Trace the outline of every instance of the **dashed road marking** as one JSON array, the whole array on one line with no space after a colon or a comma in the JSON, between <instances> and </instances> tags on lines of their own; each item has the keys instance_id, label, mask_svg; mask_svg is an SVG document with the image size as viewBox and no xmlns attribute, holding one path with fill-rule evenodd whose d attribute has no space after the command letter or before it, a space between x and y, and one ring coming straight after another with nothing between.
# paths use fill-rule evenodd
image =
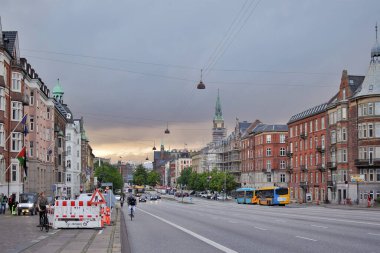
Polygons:
<instances>
[{"instance_id":1,"label":"dashed road marking","mask_svg":"<svg viewBox=\"0 0 380 253\"><path fill-rule=\"evenodd\" d=\"M369 235L380 236L380 234L372 233L368 233Z\"/></svg>"},{"instance_id":2,"label":"dashed road marking","mask_svg":"<svg viewBox=\"0 0 380 253\"><path fill-rule=\"evenodd\" d=\"M317 240L310 238L298 236L296 236L296 237L301 239L313 241L317 241Z\"/></svg>"},{"instance_id":3,"label":"dashed road marking","mask_svg":"<svg viewBox=\"0 0 380 253\"><path fill-rule=\"evenodd\" d=\"M316 225L311 225L311 226L320 228L327 229L329 227Z\"/></svg>"},{"instance_id":4,"label":"dashed road marking","mask_svg":"<svg viewBox=\"0 0 380 253\"><path fill-rule=\"evenodd\" d=\"M263 228L255 226L253 227L260 230L265 230L263 231L268 230L268 229Z\"/></svg>"},{"instance_id":5,"label":"dashed road marking","mask_svg":"<svg viewBox=\"0 0 380 253\"><path fill-rule=\"evenodd\" d=\"M42 240L48 237L49 236L41 236L36 239L38 240Z\"/></svg>"},{"instance_id":6,"label":"dashed road marking","mask_svg":"<svg viewBox=\"0 0 380 253\"><path fill-rule=\"evenodd\" d=\"M36 243L40 241L41 240L33 240L30 242L35 243Z\"/></svg>"},{"instance_id":7,"label":"dashed road marking","mask_svg":"<svg viewBox=\"0 0 380 253\"><path fill-rule=\"evenodd\" d=\"M153 214L148 212L141 209L139 209L139 210L156 218L178 229L200 240L222 251L228 253L239 253L218 243L200 235L192 231L178 225L165 219Z\"/></svg>"}]
</instances>

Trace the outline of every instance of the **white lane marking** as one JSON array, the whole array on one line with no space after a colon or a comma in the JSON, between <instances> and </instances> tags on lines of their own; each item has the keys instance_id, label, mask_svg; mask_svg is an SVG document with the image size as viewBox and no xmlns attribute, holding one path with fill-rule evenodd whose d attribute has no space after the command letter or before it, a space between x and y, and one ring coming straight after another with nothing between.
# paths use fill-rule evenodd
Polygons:
<instances>
[{"instance_id":1,"label":"white lane marking","mask_svg":"<svg viewBox=\"0 0 380 253\"><path fill-rule=\"evenodd\" d=\"M35 243L39 242L39 240L33 240L30 242Z\"/></svg>"},{"instance_id":2,"label":"white lane marking","mask_svg":"<svg viewBox=\"0 0 380 253\"><path fill-rule=\"evenodd\" d=\"M276 222L286 223L285 222L287 221L283 220L276 220Z\"/></svg>"},{"instance_id":3,"label":"white lane marking","mask_svg":"<svg viewBox=\"0 0 380 253\"><path fill-rule=\"evenodd\" d=\"M327 229L329 227L316 225L311 225L311 226L320 228Z\"/></svg>"},{"instance_id":4,"label":"white lane marking","mask_svg":"<svg viewBox=\"0 0 380 253\"><path fill-rule=\"evenodd\" d=\"M254 228L261 230L269 230L267 229L254 226Z\"/></svg>"},{"instance_id":5,"label":"white lane marking","mask_svg":"<svg viewBox=\"0 0 380 253\"><path fill-rule=\"evenodd\" d=\"M42 240L48 237L49 236L41 236L36 239L38 240Z\"/></svg>"},{"instance_id":6,"label":"white lane marking","mask_svg":"<svg viewBox=\"0 0 380 253\"><path fill-rule=\"evenodd\" d=\"M139 208L139 210L156 218L178 229L200 240L222 251L228 253L238 253L238 252L228 248L209 239L198 234L187 229L169 221L165 219L148 212L143 210Z\"/></svg>"},{"instance_id":7,"label":"white lane marking","mask_svg":"<svg viewBox=\"0 0 380 253\"><path fill-rule=\"evenodd\" d=\"M98 234L99 235L103 233L103 229L99 231Z\"/></svg>"},{"instance_id":8,"label":"white lane marking","mask_svg":"<svg viewBox=\"0 0 380 253\"><path fill-rule=\"evenodd\" d=\"M317 240L310 238L298 236L295 236L298 238L312 241L317 241Z\"/></svg>"},{"instance_id":9,"label":"white lane marking","mask_svg":"<svg viewBox=\"0 0 380 253\"><path fill-rule=\"evenodd\" d=\"M228 221L229 223L238 224L239 222L231 220Z\"/></svg>"},{"instance_id":10,"label":"white lane marking","mask_svg":"<svg viewBox=\"0 0 380 253\"><path fill-rule=\"evenodd\" d=\"M367 234L371 235L380 236L380 234L370 233Z\"/></svg>"}]
</instances>

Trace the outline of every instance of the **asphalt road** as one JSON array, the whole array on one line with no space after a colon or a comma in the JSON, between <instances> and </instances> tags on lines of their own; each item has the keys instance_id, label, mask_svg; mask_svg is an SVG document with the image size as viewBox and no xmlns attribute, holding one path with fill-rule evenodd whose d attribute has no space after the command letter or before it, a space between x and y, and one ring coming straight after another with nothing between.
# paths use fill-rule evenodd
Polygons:
<instances>
[{"instance_id":1,"label":"asphalt road","mask_svg":"<svg viewBox=\"0 0 380 253\"><path fill-rule=\"evenodd\" d=\"M126 217L128 239L132 253L166 252L184 252L276 252L332 252L336 253L361 252L380 252L380 212L376 211L331 209L322 207L303 207L299 208L283 207L273 207L246 205L239 205L231 201L227 202L220 202L195 198L192 204L185 204L167 200L150 201L138 204L135 220L131 221ZM123 215L126 215L127 208L125 206Z\"/></svg>"}]
</instances>

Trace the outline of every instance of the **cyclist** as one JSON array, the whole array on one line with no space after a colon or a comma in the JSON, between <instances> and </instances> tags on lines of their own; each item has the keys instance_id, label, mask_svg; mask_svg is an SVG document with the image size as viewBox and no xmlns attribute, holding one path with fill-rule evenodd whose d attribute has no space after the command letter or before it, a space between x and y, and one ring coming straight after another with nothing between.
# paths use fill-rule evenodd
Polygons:
<instances>
[{"instance_id":1,"label":"cyclist","mask_svg":"<svg viewBox=\"0 0 380 253\"><path fill-rule=\"evenodd\" d=\"M127 199L128 208L129 212L129 214L132 214L131 210L132 212L132 209L134 213L135 211L136 202L137 202L135 197L131 194L130 194Z\"/></svg>"},{"instance_id":2,"label":"cyclist","mask_svg":"<svg viewBox=\"0 0 380 253\"><path fill-rule=\"evenodd\" d=\"M37 208L38 206L40 221L41 219L46 213L46 207L48 203L48 201L46 197L45 198L45 193L43 192L41 192L37 202Z\"/></svg>"}]
</instances>

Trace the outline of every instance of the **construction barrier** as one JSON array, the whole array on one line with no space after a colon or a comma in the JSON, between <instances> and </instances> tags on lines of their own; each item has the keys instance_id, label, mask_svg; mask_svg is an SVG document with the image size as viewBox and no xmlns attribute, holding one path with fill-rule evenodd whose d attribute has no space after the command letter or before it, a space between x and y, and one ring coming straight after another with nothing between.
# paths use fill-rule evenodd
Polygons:
<instances>
[{"instance_id":1,"label":"construction barrier","mask_svg":"<svg viewBox=\"0 0 380 253\"><path fill-rule=\"evenodd\" d=\"M53 228L99 228L103 227L103 222L101 210L105 205L89 201L77 200L56 200L54 207L48 209L48 216L49 222Z\"/></svg>"}]
</instances>

